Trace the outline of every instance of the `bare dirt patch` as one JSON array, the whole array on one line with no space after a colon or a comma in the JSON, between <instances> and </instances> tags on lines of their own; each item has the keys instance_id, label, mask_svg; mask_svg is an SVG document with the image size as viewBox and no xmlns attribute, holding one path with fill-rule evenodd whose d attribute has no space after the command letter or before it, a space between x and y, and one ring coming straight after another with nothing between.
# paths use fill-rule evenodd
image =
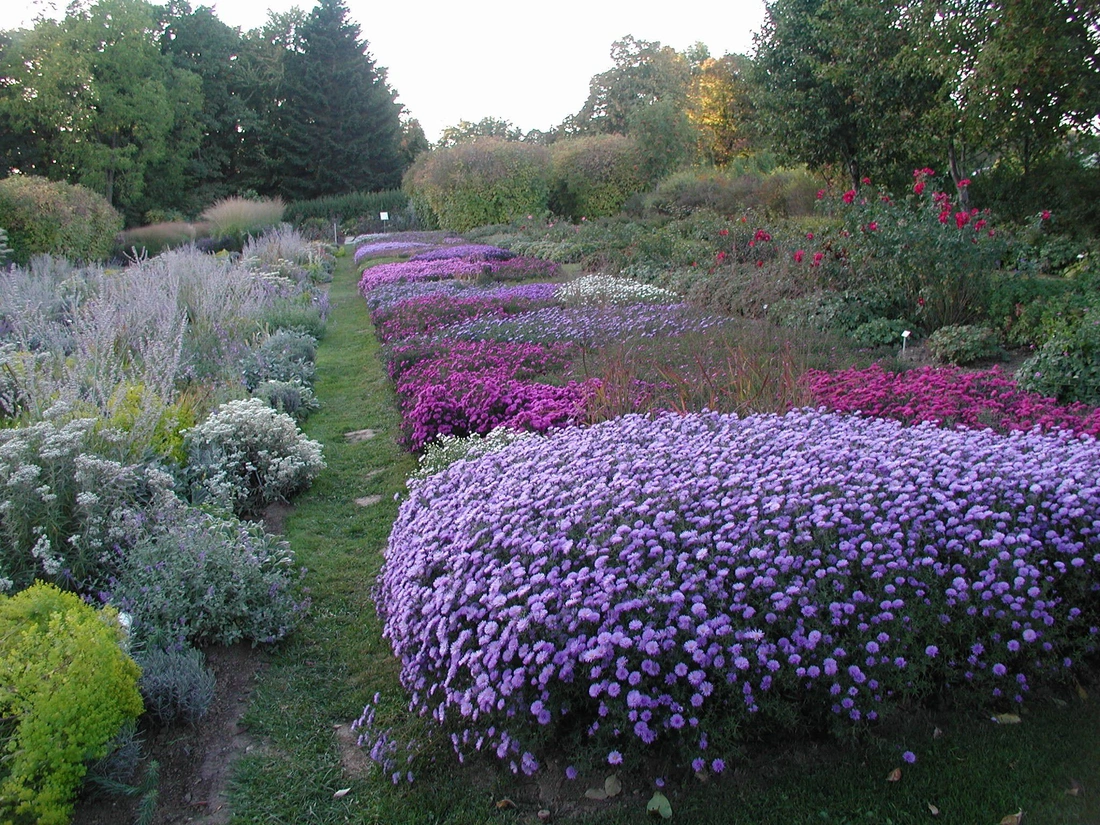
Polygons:
<instances>
[{"instance_id":1,"label":"bare dirt patch","mask_svg":"<svg viewBox=\"0 0 1100 825\"><path fill-rule=\"evenodd\" d=\"M349 443L357 443L372 439L378 434L378 431L368 428L345 433L345 440Z\"/></svg>"},{"instance_id":2,"label":"bare dirt patch","mask_svg":"<svg viewBox=\"0 0 1100 825\"><path fill-rule=\"evenodd\" d=\"M227 795L232 764L240 755L261 746L240 723L257 674L264 665L264 653L243 643L229 647L206 648L207 665L216 673L217 685L214 699L207 713L195 728L175 728L145 731L143 735L145 760L155 759L160 765L159 796L153 825L192 823L196 825L225 825L231 818ZM135 821L136 801L120 797L98 795L80 800L74 813L73 825L122 825Z\"/></svg>"}]
</instances>

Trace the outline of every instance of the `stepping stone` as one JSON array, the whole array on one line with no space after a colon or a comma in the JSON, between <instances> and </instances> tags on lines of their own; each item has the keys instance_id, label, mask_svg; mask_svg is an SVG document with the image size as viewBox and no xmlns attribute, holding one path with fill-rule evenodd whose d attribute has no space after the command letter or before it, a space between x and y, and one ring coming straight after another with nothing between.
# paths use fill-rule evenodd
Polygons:
<instances>
[{"instance_id":1,"label":"stepping stone","mask_svg":"<svg viewBox=\"0 0 1100 825\"><path fill-rule=\"evenodd\" d=\"M368 507L383 501L383 496L379 495L371 495L355 499L356 504L361 507Z\"/></svg>"},{"instance_id":2,"label":"stepping stone","mask_svg":"<svg viewBox=\"0 0 1100 825\"><path fill-rule=\"evenodd\" d=\"M362 429L345 433L345 438L348 443L356 443L372 439L379 433L372 429Z\"/></svg>"}]
</instances>

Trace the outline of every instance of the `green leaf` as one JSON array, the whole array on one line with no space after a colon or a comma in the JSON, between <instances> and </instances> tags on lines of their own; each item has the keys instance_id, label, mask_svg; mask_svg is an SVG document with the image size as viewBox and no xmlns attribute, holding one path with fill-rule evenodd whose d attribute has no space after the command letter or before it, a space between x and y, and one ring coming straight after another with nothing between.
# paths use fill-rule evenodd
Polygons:
<instances>
[{"instance_id":1,"label":"green leaf","mask_svg":"<svg viewBox=\"0 0 1100 825\"><path fill-rule=\"evenodd\" d=\"M658 791L653 796L647 805L647 813L652 816L659 816L664 819L671 819L672 815L672 809L669 801L665 795Z\"/></svg>"}]
</instances>

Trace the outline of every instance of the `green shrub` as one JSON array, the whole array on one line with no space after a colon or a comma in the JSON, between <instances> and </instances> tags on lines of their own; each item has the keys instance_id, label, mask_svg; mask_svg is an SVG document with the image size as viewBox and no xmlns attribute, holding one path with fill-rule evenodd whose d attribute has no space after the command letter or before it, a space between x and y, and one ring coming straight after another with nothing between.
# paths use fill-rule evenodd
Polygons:
<instances>
[{"instance_id":1,"label":"green shrub","mask_svg":"<svg viewBox=\"0 0 1100 825\"><path fill-rule=\"evenodd\" d=\"M13 257L13 251L8 245L8 236L6 231L0 227L0 267L6 266Z\"/></svg>"},{"instance_id":2,"label":"green shrub","mask_svg":"<svg viewBox=\"0 0 1100 825\"><path fill-rule=\"evenodd\" d=\"M738 216L750 211L773 217L798 217L813 214L818 183L806 169L772 170L766 173L757 171L736 172L724 169L695 169L676 173L662 180L654 192L642 199L648 211L675 217L684 217L700 210L707 210L729 216Z\"/></svg>"},{"instance_id":3,"label":"green shrub","mask_svg":"<svg viewBox=\"0 0 1100 825\"><path fill-rule=\"evenodd\" d=\"M140 690L147 715L164 727L179 723L194 725L205 715L214 697L216 682L213 672L205 667L205 658L201 652L191 647L165 650L154 648L141 653L137 658L141 668Z\"/></svg>"},{"instance_id":4,"label":"green shrub","mask_svg":"<svg viewBox=\"0 0 1100 825\"><path fill-rule=\"evenodd\" d=\"M619 212L628 198L645 187L646 182L641 171L641 154L635 140L621 135L595 135L586 137L566 139L553 143L550 149L552 160L552 180L549 201L550 211L573 220L614 215Z\"/></svg>"},{"instance_id":5,"label":"green shrub","mask_svg":"<svg viewBox=\"0 0 1100 825\"><path fill-rule=\"evenodd\" d=\"M1079 402L1100 407L1100 307L1094 307L1078 315L1063 316L1060 323L1036 354L1022 364L1015 375L1016 381L1023 389L1057 399L1064 403Z\"/></svg>"},{"instance_id":6,"label":"green shrub","mask_svg":"<svg viewBox=\"0 0 1100 825\"><path fill-rule=\"evenodd\" d=\"M1059 317L1068 312L1083 311L1093 300L1090 295L1096 293L1090 284L1071 279L1027 276L1013 271L994 275L990 295L988 317L991 323L1002 331L1008 343L1019 346L1040 346L1051 333L1051 319Z\"/></svg>"},{"instance_id":7,"label":"green shrub","mask_svg":"<svg viewBox=\"0 0 1100 825\"><path fill-rule=\"evenodd\" d=\"M111 608L99 612L76 597L47 584L36 584L14 597L0 597L0 721L6 741L0 769L0 819L5 822L62 825L68 822L75 794L87 769L86 762L103 757L123 724L141 714L143 704L137 687L140 670L122 649L123 633Z\"/></svg>"},{"instance_id":8,"label":"green shrub","mask_svg":"<svg viewBox=\"0 0 1100 825\"><path fill-rule=\"evenodd\" d=\"M297 382L305 386L312 386L315 371L316 339L307 334L291 330L279 330L266 338L242 360L241 371L245 385L251 391L265 381Z\"/></svg>"},{"instance_id":9,"label":"green shrub","mask_svg":"<svg viewBox=\"0 0 1100 825\"><path fill-rule=\"evenodd\" d=\"M271 409L259 398L227 402L205 421L186 434L189 459L187 470L191 480L192 494L200 500L209 500L238 514L252 513L262 506L277 500L285 500L291 495L309 486L324 466L320 444L305 437L290 416Z\"/></svg>"},{"instance_id":10,"label":"green shrub","mask_svg":"<svg viewBox=\"0 0 1100 825\"><path fill-rule=\"evenodd\" d=\"M935 330L928 338L926 344L933 357L939 362L957 365L965 365L996 356L1000 351L1000 339L998 333L990 328L974 325L948 325Z\"/></svg>"},{"instance_id":11,"label":"green shrub","mask_svg":"<svg viewBox=\"0 0 1100 825\"><path fill-rule=\"evenodd\" d=\"M292 202L287 205L283 218L297 227L312 219L316 221L315 226L327 228L327 238L332 239L332 226L334 222L342 226L347 222L377 225L375 229L363 231L382 231L387 228L379 218L380 213L385 212L389 214L391 225L396 217L408 209L409 195L400 189L375 192L357 192Z\"/></svg>"},{"instance_id":12,"label":"green shrub","mask_svg":"<svg viewBox=\"0 0 1100 825\"><path fill-rule=\"evenodd\" d=\"M287 331L307 335L317 340L323 339L326 328L326 320L323 315L322 308L308 300L310 296L305 293L288 299L277 299L263 314L260 319L260 325L274 333L280 331Z\"/></svg>"},{"instance_id":13,"label":"green shrub","mask_svg":"<svg viewBox=\"0 0 1100 825\"><path fill-rule=\"evenodd\" d=\"M18 264L26 264L32 256L45 254L83 261L103 260L110 256L115 246L115 239L123 224L121 215L101 196L81 186L24 175L13 175L0 181L0 224L7 232L13 259Z\"/></svg>"},{"instance_id":14,"label":"green shrub","mask_svg":"<svg viewBox=\"0 0 1100 825\"><path fill-rule=\"evenodd\" d=\"M298 381L286 381L268 380L259 384L252 392L252 396L261 399L273 409L291 416L297 422L302 422L313 412L319 409L321 405L314 395L312 389Z\"/></svg>"},{"instance_id":15,"label":"green shrub","mask_svg":"<svg viewBox=\"0 0 1100 825\"><path fill-rule=\"evenodd\" d=\"M879 317L872 319L861 324L852 331L852 338L857 345L867 347L885 346L892 345L901 346L904 332L909 331L912 336L915 325L905 319L888 319Z\"/></svg>"},{"instance_id":16,"label":"green shrub","mask_svg":"<svg viewBox=\"0 0 1100 825\"><path fill-rule=\"evenodd\" d=\"M901 199L891 198L887 192L867 189L861 192L847 191L832 205L836 215L843 223L840 231L816 236L812 245L806 247L806 269L817 269L833 288L862 290L871 287L892 294L902 313L930 332L943 326L972 324L986 317L992 276L1007 256L1010 242L1006 232L988 227L987 216L965 212L944 193L913 193ZM926 182L921 178L917 187L924 187Z\"/></svg>"},{"instance_id":17,"label":"green shrub","mask_svg":"<svg viewBox=\"0 0 1100 825\"><path fill-rule=\"evenodd\" d=\"M299 575L288 544L264 532L261 524L213 515L191 507L175 522L136 545L126 558L110 595L111 602L132 613L134 637L148 646L169 646L184 642L192 644L232 644L246 639L254 644L276 642L291 632L309 603L295 595Z\"/></svg>"},{"instance_id":18,"label":"green shrub","mask_svg":"<svg viewBox=\"0 0 1100 825\"><path fill-rule=\"evenodd\" d=\"M478 226L506 223L530 213L541 214L547 207L550 176L550 155L546 148L536 145L489 138L422 153L405 175L403 188L418 215L429 216L437 225L449 230L462 232Z\"/></svg>"},{"instance_id":19,"label":"green shrub","mask_svg":"<svg viewBox=\"0 0 1100 825\"><path fill-rule=\"evenodd\" d=\"M135 251L139 254L155 255L167 249L188 244L196 240L206 227L185 222L164 222L131 229L122 232L118 239L118 244L124 252L131 253Z\"/></svg>"}]
</instances>

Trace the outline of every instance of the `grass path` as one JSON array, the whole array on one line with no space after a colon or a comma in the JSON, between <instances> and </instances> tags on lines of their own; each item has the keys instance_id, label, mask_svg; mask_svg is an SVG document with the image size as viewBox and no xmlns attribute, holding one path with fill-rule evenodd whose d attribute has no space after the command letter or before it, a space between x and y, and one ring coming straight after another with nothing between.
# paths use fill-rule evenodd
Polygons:
<instances>
[{"instance_id":1,"label":"grass path","mask_svg":"<svg viewBox=\"0 0 1100 825\"><path fill-rule=\"evenodd\" d=\"M306 434L323 443L327 468L312 488L297 499L284 529L300 563L308 569L307 583L313 600L312 613L298 633L275 653L261 678L244 721L251 732L265 738L265 746L239 763L232 800L235 821L272 823L399 822L463 821L450 818L461 790L443 787L412 809L402 803L402 792L377 777L356 781L345 774L335 727L356 718L376 691L384 694L383 706L396 716L404 711L405 700L397 685L397 664L382 634L371 594L397 504L394 500L416 460L398 447L399 421L364 301L357 294L353 261L341 258L331 290L332 312L325 338L318 349L315 389L324 406L307 421ZM370 429L374 437L350 442L345 434ZM333 793L350 785L354 792L334 800ZM355 500L370 498L377 502L363 507Z\"/></svg>"},{"instance_id":2,"label":"grass path","mask_svg":"<svg viewBox=\"0 0 1100 825\"><path fill-rule=\"evenodd\" d=\"M238 763L232 796L235 823L313 823L536 823L540 786L479 768L459 769L444 747L437 747L438 763L416 763L417 782L395 786L353 748L341 747L340 733L378 691L379 717L404 739L424 733L405 711L406 699L397 682L397 665L382 634L371 593L404 480L416 461L398 447L399 420L364 303L357 295L354 263L342 258L331 291L333 309L327 334L318 351L316 390L325 407L308 420L307 434L323 443L328 467L312 489L299 498L286 524L286 534L307 574L314 607L300 632L273 654L254 694L244 722L265 743ZM1029 701L1019 725L998 726L982 708L904 713L857 744L821 743L794 737L751 749L753 759L734 763L722 780L704 785L690 778L666 787L677 822L767 825L949 823L993 825L1023 807L1028 825L1100 822L1100 685L1086 702L1070 685ZM624 798L621 804L584 803L582 780L564 787L557 777L546 776L541 789L551 786L576 814L572 822L629 823L646 821L645 803L652 789L643 777L624 777ZM904 749L916 752L919 761L905 768L900 782L885 781ZM345 433L373 429L375 437L352 443ZM502 811L493 803L507 795L519 807ZM1075 779L1085 791L1075 796L1065 793ZM376 496L376 502L363 507L354 500Z\"/></svg>"}]
</instances>

